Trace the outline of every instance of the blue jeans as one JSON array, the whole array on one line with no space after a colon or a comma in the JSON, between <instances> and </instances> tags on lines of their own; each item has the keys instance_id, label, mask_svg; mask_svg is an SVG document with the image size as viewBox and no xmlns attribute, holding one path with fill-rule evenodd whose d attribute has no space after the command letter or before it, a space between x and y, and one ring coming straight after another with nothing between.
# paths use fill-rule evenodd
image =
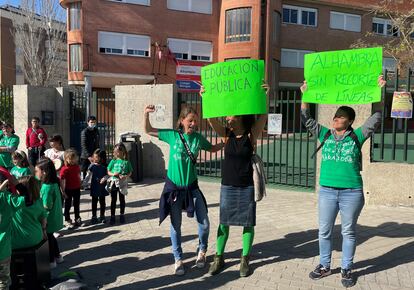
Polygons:
<instances>
[{"instance_id":1,"label":"blue jeans","mask_svg":"<svg viewBox=\"0 0 414 290\"><path fill-rule=\"evenodd\" d=\"M341 217L341 232L343 240L342 245L342 269L350 269L352 268L356 245L356 238L355 229L359 215L364 205L364 197L362 189L335 189L321 186L319 194L319 240L320 264L327 268L330 268L332 247L332 235L335 222L339 210Z\"/></svg>"},{"instance_id":2,"label":"blue jeans","mask_svg":"<svg viewBox=\"0 0 414 290\"><path fill-rule=\"evenodd\" d=\"M209 232L210 225L209 220L207 213L207 209L203 200L201 192L197 189L192 191L194 201L195 209L195 217L198 223L198 230L199 242L198 251L206 252L207 251ZM181 234L182 212L182 203L184 198L185 198L183 194L177 196L177 200L173 204L171 208L170 215L171 222L170 229L170 233L173 253L175 261L182 260Z\"/></svg>"}]
</instances>

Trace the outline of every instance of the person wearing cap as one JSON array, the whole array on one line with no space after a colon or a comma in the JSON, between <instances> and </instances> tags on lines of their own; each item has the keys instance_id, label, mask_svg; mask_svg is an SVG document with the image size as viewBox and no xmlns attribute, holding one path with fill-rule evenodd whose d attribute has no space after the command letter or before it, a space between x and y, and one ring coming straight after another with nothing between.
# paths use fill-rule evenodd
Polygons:
<instances>
[{"instance_id":1,"label":"person wearing cap","mask_svg":"<svg viewBox=\"0 0 414 290\"><path fill-rule=\"evenodd\" d=\"M3 133L0 137L0 166L1 166L9 170L14 166L12 162L11 153L12 153L17 150L20 140L18 136L13 133L15 133L12 125L8 123L7 123L3 125L2 132Z\"/></svg>"},{"instance_id":2,"label":"person wearing cap","mask_svg":"<svg viewBox=\"0 0 414 290\"><path fill-rule=\"evenodd\" d=\"M374 132L381 120L381 113L377 112L367 119L361 127L354 129L352 126L356 116L353 108L346 106L339 107L334 116L331 129L318 124L310 115L308 104L301 102L302 121L308 130L317 137L321 144L316 151L322 148L320 175L320 187L318 200L319 216L319 248L320 260L319 265L308 275L311 279L318 280L331 274L331 258L333 238L333 230L338 211L341 216L342 249L341 280L343 287L350 287L357 282L351 272L356 248L356 227L357 221L364 204L363 181L361 175L361 147L364 143ZM378 80L379 87L385 86L385 81L381 75ZM302 93L307 90L306 80L301 87Z\"/></svg>"},{"instance_id":3,"label":"person wearing cap","mask_svg":"<svg viewBox=\"0 0 414 290\"><path fill-rule=\"evenodd\" d=\"M97 120L95 116L89 116L87 122L88 126L81 133L81 171L84 179L85 179L88 168L92 161L92 156L94 151L99 148L100 140L99 131L96 127L97 123Z\"/></svg>"},{"instance_id":4,"label":"person wearing cap","mask_svg":"<svg viewBox=\"0 0 414 290\"><path fill-rule=\"evenodd\" d=\"M44 154L45 148L45 144L47 140L47 135L44 129L39 126L40 120L38 117L33 117L31 121L31 126L27 129L26 134L26 147L28 151L29 162L33 166L35 166L37 162Z\"/></svg>"}]
</instances>

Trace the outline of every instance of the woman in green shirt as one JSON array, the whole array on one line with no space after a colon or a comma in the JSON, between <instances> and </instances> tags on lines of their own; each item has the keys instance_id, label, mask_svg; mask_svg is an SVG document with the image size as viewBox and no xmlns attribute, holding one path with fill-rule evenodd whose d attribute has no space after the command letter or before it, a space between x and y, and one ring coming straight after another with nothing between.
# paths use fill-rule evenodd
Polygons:
<instances>
[{"instance_id":1,"label":"woman in green shirt","mask_svg":"<svg viewBox=\"0 0 414 290\"><path fill-rule=\"evenodd\" d=\"M196 111L189 107L184 107L181 111L177 124L176 129L156 129L151 126L149 118L149 114L155 111L155 105L149 105L145 108L144 115L145 132L150 135L156 137L170 145L169 161L166 182L160 202L160 224L169 214L171 219L170 232L172 245L175 262L175 274L179 276L184 275L185 271L182 259L183 252L181 246L181 232L182 210L186 210L189 217L196 216L198 224L199 245L196 266L199 268L204 268L206 261L206 255L209 232L209 221L207 213L207 207L205 199L198 186L196 166L196 159L200 150L205 150L211 152L216 152L222 148L224 144L219 144L213 145L204 138L200 133L196 132L197 126L198 116Z\"/></svg>"},{"instance_id":2,"label":"woman in green shirt","mask_svg":"<svg viewBox=\"0 0 414 290\"><path fill-rule=\"evenodd\" d=\"M1 166L10 170L13 166L11 155L11 153L12 153L17 150L19 143L19 138L18 136L14 134L14 130L12 125L8 123L7 123L3 125L3 130L2 128L3 135L0 135L0 166Z\"/></svg>"},{"instance_id":3,"label":"woman in green shirt","mask_svg":"<svg viewBox=\"0 0 414 290\"><path fill-rule=\"evenodd\" d=\"M359 215L364 205L363 184L361 174L361 145L373 134L381 119L381 114L377 112L370 117L362 126L356 129L351 128L355 118L355 111L347 106L339 107L333 118L333 128L330 129L319 124L310 116L308 104L302 102L302 121L309 131L317 137L321 144L317 150L322 148L320 176L320 187L318 204L319 210L319 241L320 263L309 275L311 279L318 280L331 274L332 233L338 211L341 217L342 249L341 282L344 287L352 287L356 281L351 271L356 247L356 226ZM378 80L378 86L383 87L385 82L381 75ZM307 90L307 85L305 81L301 88L302 93Z\"/></svg>"},{"instance_id":4,"label":"woman in green shirt","mask_svg":"<svg viewBox=\"0 0 414 290\"><path fill-rule=\"evenodd\" d=\"M27 189L27 196L33 201L32 205L19 209L14 216L12 220L11 237L12 235L12 249L18 249L32 247L38 245L43 239L47 239L46 231L47 217L47 212L43 205L42 201L40 198L40 186L38 181L32 176L25 176L18 179L19 184L21 184L26 191ZM17 191L21 195L21 185Z\"/></svg>"},{"instance_id":5,"label":"woman in green shirt","mask_svg":"<svg viewBox=\"0 0 414 290\"><path fill-rule=\"evenodd\" d=\"M63 228L62 200L59 185L59 179L58 179L54 164L49 158L43 157L37 164L35 168L35 175L42 183L40 193L44 208L48 211L47 224L47 228L46 230L49 243L49 255L51 268L55 268L57 263L63 262L63 259L60 253L57 241L53 234Z\"/></svg>"}]
</instances>

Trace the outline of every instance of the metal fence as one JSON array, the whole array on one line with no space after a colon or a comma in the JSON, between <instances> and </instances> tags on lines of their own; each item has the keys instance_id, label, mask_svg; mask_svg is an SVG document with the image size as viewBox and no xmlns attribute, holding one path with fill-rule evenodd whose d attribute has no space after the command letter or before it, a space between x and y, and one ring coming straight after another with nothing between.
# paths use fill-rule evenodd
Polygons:
<instances>
[{"instance_id":1,"label":"metal fence","mask_svg":"<svg viewBox=\"0 0 414 290\"><path fill-rule=\"evenodd\" d=\"M385 77L387 80L387 86L383 90L384 106L379 107L379 104L373 104L373 111L381 111L382 115L381 125L374 134L371 144L371 160L375 162L393 162L414 164L414 119L399 119L391 118L391 110L393 95L393 91L404 91L413 92L414 90L412 83L413 71L409 70L403 75L399 71L393 72L385 72Z\"/></svg>"},{"instance_id":2,"label":"metal fence","mask_svg":"<svg viewBox=\"0 0 414 290\"><path fill-rule=\"evenodd\" d=\"M13 104L13 90L12 86L7 86L1 85L0 88L0 121L2 121L13 124L14 122L14 118L13 111L14 113Z\"/></svg>"},{"instance_id":3,"label":"metal fence","mask_svg":"<svg viewBox=\"0 0 414 290\"><path fill-rule=\"evenodd\" d=\"M269 113L275 113L282 114L283 118L282 129L282 134L278 135L267 135L267 127L257 142L256 152L263 158L266 173L269 183L287 185L306 187L315 187L315 176L316 160L311 158L316 146L316 140L315 136L310 135L302 125L300 119L300 112L301 96L299 91L293 90L283 89L279 91L279 97L271 99L269 103ZM203 151L199 154L198 167L198 174L202 176L221 177L221 163L223 156L223 150L216 153L212 153ZM202 105L200 99L197 93L179 93L178 97L179 107L189 105L195 108L201 117ZM208 124L206 120L199 119L199 131L203 135L213 144L220 143L221 140ZM311 112L315 115L315 107L311 105Z\"/></svg>"},{"instance_id":4,"label":"metal fence","mask_svg":"<svg viewBox=\"0 0 414 290\"><path fill-rule=\"evenodd\" d=\"M80 153L81 148L80 139L80 133L87 125L87 118L89 114L97 117L97 127L100 133L100 147L106 150L109 159L112 158L114 144L116 143L115 128L115 98L113 92L110 90L97 90L90 93L86 93L82 90L70 92L70 100L71 122L70 137L71 141L70 146L77 149Z\"/></svg>"}]
</instances>

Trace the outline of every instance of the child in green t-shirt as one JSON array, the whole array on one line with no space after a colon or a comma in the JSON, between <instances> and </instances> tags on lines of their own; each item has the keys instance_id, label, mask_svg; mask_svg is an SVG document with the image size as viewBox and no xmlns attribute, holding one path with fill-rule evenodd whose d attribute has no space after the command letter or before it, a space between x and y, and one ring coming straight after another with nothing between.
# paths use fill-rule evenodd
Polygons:
<instances>
[{"instance_id":1,"label":"child in green t-shirt","mask_svg":"<svg viewBox=\"0 0 414 290\"><path fill-rule=\"evenodd\" d=\"M131 164L128 160L128 154L125 145L122 143L120 143L115 145L113 153L114 157L111 161L108 166L108 174L110 177L108 180L106 189L111 195L111 214L110 223L112 226L115 222L115 213L117 198L119 195L120 205L120 223L125 223L125 197L127 194L128 183L127 179L131 176L133 170Z\"/></svg>"},{"instance_id":2,"label":"child in green t-shirt","mask_svg":"<svg viewBox=\"0 0 414 290\"><path fill-rule=\"evenodd\" d=\"M50 159L43 157L37 164L35 168L35 175L42 183L40 194L44 206L48 212L47 223L47 228L46 230L49 243L49 249L50 267L55 268L57 263L63 262L63 259L60 253L57 241L53 234L63 228L63 222L62 205L61 192L59 186L59 179L58 179L54 164Z\"/></svg>"},{"instance_id":3,"label":"child in green t-shirt","mask_svg":"<svg viewBox=\"0 0 414 290\"><path fill-rule=\"evenodd\" d=\"M24 176L32 175L32 171L30 169L29 160L28 162L27 156L25 152L20 150L16 150L16 151L12 153L12 161L14 165L14 167L10 170L10 174L14 176L17 180L18 179Z\"/></svg>"}]
</instances>

